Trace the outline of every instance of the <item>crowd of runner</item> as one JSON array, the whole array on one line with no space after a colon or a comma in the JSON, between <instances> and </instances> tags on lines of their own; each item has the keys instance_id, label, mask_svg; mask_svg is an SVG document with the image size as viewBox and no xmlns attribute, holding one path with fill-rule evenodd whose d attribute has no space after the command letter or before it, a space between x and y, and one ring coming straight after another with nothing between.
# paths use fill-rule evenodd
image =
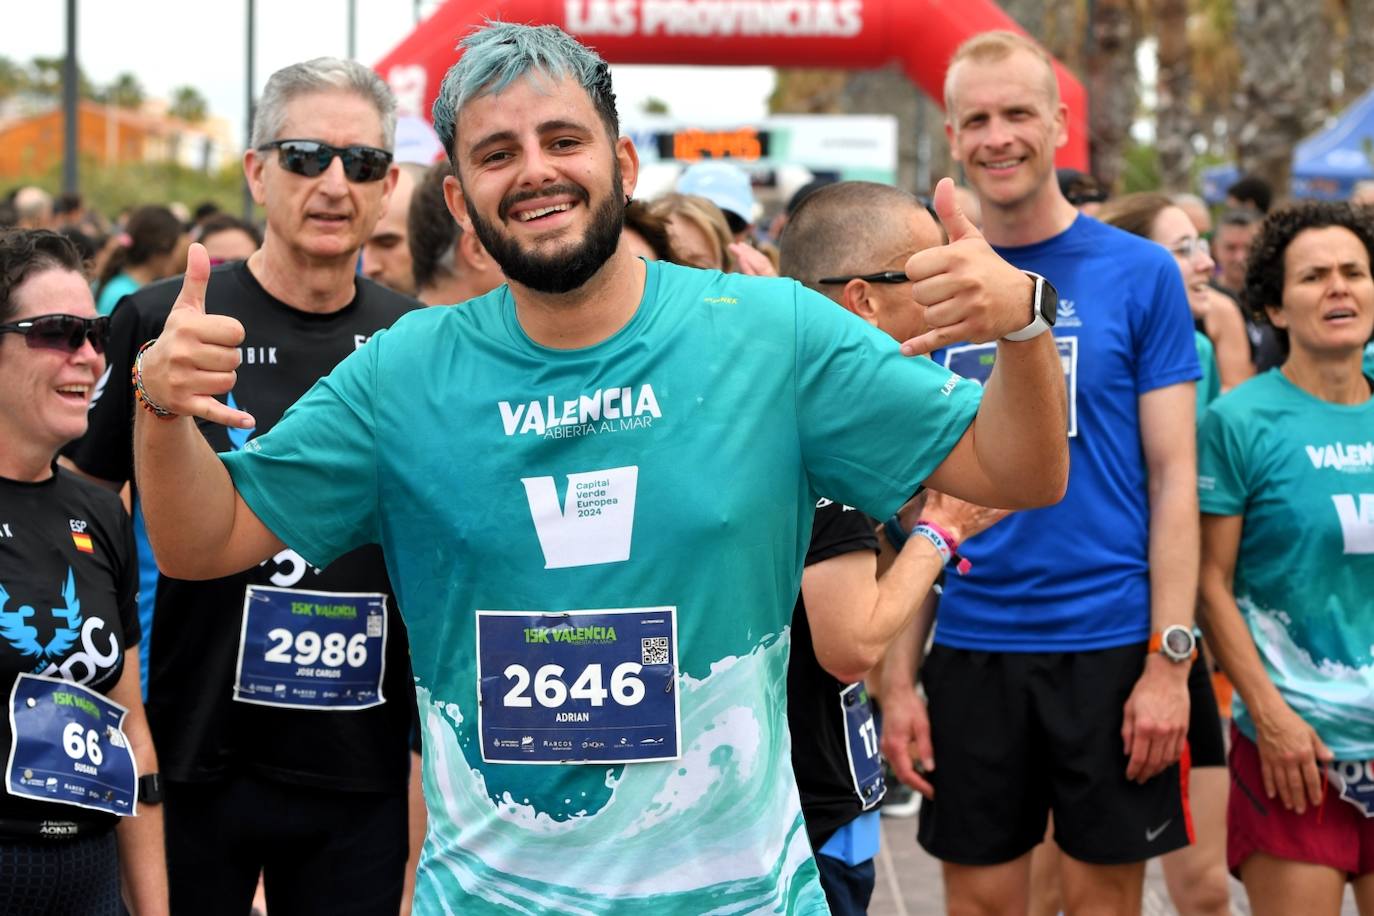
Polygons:
<instances>
[{"instance_id":1,"label":"crowd of runner","mask_svg":"<svg viewBox=\"0 0 1374 916\"><path fill-rule=\"evenodd\" d=\"M1049 59L1034 42L1006 32L976 35L951 60L944 90L951 150L968 186L942 180L928 198L875 182L814 180L764 221L746 171L720 160L687 167L672 193L638 199L639 156L620 130L606 62L556 28L493 24L469 34L433 108L441 162L395 163L395 99L366 66L324 57L276 71L260 99L243 167L264 225L178 204L134 207L114 220L29 186L0 201L0 420L0 760L0 913L556 913L867 912L881 816L919 813L918 842L941 863L949 913L1139 913L1145 862L1157 856L1181 914L1228 914L1234 875L1257 913L1338 913L1349 883L1361 914L1374 912L1374 193L1339 203L1280 203L1254 178L1237 183L1218 214L1192 195L1107 195L1086 176L1053 167L1066 125Z\"/></svg>"}]
</instances>

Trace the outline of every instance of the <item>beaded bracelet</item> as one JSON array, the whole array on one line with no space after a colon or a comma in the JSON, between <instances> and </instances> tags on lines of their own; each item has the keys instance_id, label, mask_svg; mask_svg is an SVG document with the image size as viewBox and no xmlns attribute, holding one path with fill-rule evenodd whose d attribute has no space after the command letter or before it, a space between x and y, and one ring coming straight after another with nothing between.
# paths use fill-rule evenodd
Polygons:
<instances>
[{"instance_id":1,"label":"beaded bracelet","mask_svg":"<svg viewBox=\"0 0 1374 916\"><path fill-rule=\"evenodd\" d=\"M142 377L142 360L145 352L156 342L156 338L146 342L139 348L133 361L131 372L131 380L136 400L142 407L160 419L175 419L178 415L153 401L147 394Z\"/></svg>"}]
</instances>

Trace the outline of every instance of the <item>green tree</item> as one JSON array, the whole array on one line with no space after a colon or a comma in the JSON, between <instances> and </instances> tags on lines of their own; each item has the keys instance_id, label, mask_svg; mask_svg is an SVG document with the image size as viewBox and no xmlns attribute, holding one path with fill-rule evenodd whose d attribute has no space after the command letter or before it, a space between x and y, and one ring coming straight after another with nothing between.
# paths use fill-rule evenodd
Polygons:
<instances>
[{"instance_id":1,"label":"green tree","mask_svg":"<svg viewBox=\"0 0 1374 916\"><path fill-rule=\"evenodd\" d=\"M195 87L184 85L173 90L169 112L172 116L191 123L196 123L205 119L208 113L208 105L205 99Z\"/></svg>"},{"instance_id":2,"label":"green tree","mask_svg":"<svg viewBox=\"0 0 1374 916\"><path fill-rule=\"evenodd\" d=\"M7 98L27 88L28 84L28 77L24 68L8 58L0 55L0 99Z\"/></svg>"},{"instance_id":3,"label":"green tree","mask_svg":"<svg viewBox=\"0 0 1374 916\"><path fill-rule=\"evenodd\" d=\"M103 95L103 101L121 108L132 109L137 109L142 106L146 96L144 89L135 75L128 72L122 72L105 88Z\"/></svg>"},{"instance_id":4,"label":"green tree","mask_svg":"<svg viewBox=\"0 0 1374 916\"><path fill-rule=\"evenodd\" d=\"M59 98L62 92L64 57L34 57L27 68L24 88L43 96ZM78 66L78 97L87 99L95 98L97 93L94 86L83 71Z\"/></svg>"},{"instance_id":5,"label":"green tree","mask_svg":"<svg viewBox=\"0 0 1374 916\"><path fill-rule=\"evenodd\" d=\"M34 57L30 63L28 70L28 87L41 95L50 95L56 97L61 94L62 84L63 58L59 57Z\"/></svg>"},{"instance_id":6,"label":"green tree","mask_svg":"<svg viewBox=\"0 0 1374 916\"><path fill-rule=\"evenodd\" d=\"M231 161L215 172L207 173L172 162L127 163L107 166L95 158L83 157L80 166L81 192L88 206L110 218L126 207L150 203L165 203L178 201L189 204L211 199L227 212L238 213L241 206L243 173L239 163ZM61 189L61 163L55 163L44 172L29 172L15 177L14 184L34 184L56 195Z\"/></svg>"}]
</instances>

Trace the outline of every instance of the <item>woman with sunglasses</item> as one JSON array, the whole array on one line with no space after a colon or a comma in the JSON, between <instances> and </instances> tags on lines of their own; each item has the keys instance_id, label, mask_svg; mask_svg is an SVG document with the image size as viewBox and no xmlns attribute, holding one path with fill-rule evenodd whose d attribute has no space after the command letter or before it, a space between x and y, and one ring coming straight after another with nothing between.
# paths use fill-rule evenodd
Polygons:
<instances>
[{"instance_id":1,"label":"woman with sunglasses","mask_svg":"<svg viewBox=\"0 0 1374 916\"><path fill-rule=\"evenodd\" d=\"M98 317L77 249L63 236L48 231L16 230L0 233L0 703L0 749L7 749L0 786L0 912L9 915L59 913L106 914L168 912L156 759L140 698L136 601L137 575L130 522L116 496L57 467L57 449L86 432L88 408L103 370L109 318Z\"/></svg>"},{"instance_id":2,"label":"woman with sunglasses","mask_svg":"<svg viewBox=\"0 0 1374 916\"><path fill-rule=\"evenodd\" d=\"M1374 381L1362 371L1362 352L1374 329L1374 214L1334 203L1307 203L1268 214L1250 250L1244 294L1247 305L1276 329L1288 354L1283 363L1221 398L1209 410L1200 434L1199 471L1202 543L1200 586L1204 624L1212 649L1236 688L1230 767L1233 783L1228 812L1228 863L1245 885L1253 913L1339 914L1348 879L1361 914L1374 914L1374 396Z\"/></svg>"}]
</instances>

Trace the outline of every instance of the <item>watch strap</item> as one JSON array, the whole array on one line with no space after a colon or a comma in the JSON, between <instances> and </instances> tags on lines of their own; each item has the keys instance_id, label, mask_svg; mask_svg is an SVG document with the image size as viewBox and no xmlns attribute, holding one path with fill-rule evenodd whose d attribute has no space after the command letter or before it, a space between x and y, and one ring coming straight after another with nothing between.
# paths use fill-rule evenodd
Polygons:
<instances>
[{"instance_id":1,"label":"watch strap","mask_svg":"<svg viewBox=\"0 0 1374 916\"><path fill-rule=\"evenodd\" d=\"M1046 278L1031 271L1022 271L1033 281L1032 310L1032 320L1028 325L1017 331L1004 335L1003 339L1014 342L1021 342L1032 339L1053 327L1057 306L1046 318L1045 297L1047 288L1057 300L1057 293Z\"/></svg>"},{"instance_id":2,"label":"watch strap","mask_svg":"<svg viewBox=\"0 0 1374 916\"><path fill-rule=\"evenodd\" d=\"M159 773L150 773L140 776L138 782L138 799L139 803L156 805L162 803L164 795L163 782Z\"/></svg>"}]
</instances>

